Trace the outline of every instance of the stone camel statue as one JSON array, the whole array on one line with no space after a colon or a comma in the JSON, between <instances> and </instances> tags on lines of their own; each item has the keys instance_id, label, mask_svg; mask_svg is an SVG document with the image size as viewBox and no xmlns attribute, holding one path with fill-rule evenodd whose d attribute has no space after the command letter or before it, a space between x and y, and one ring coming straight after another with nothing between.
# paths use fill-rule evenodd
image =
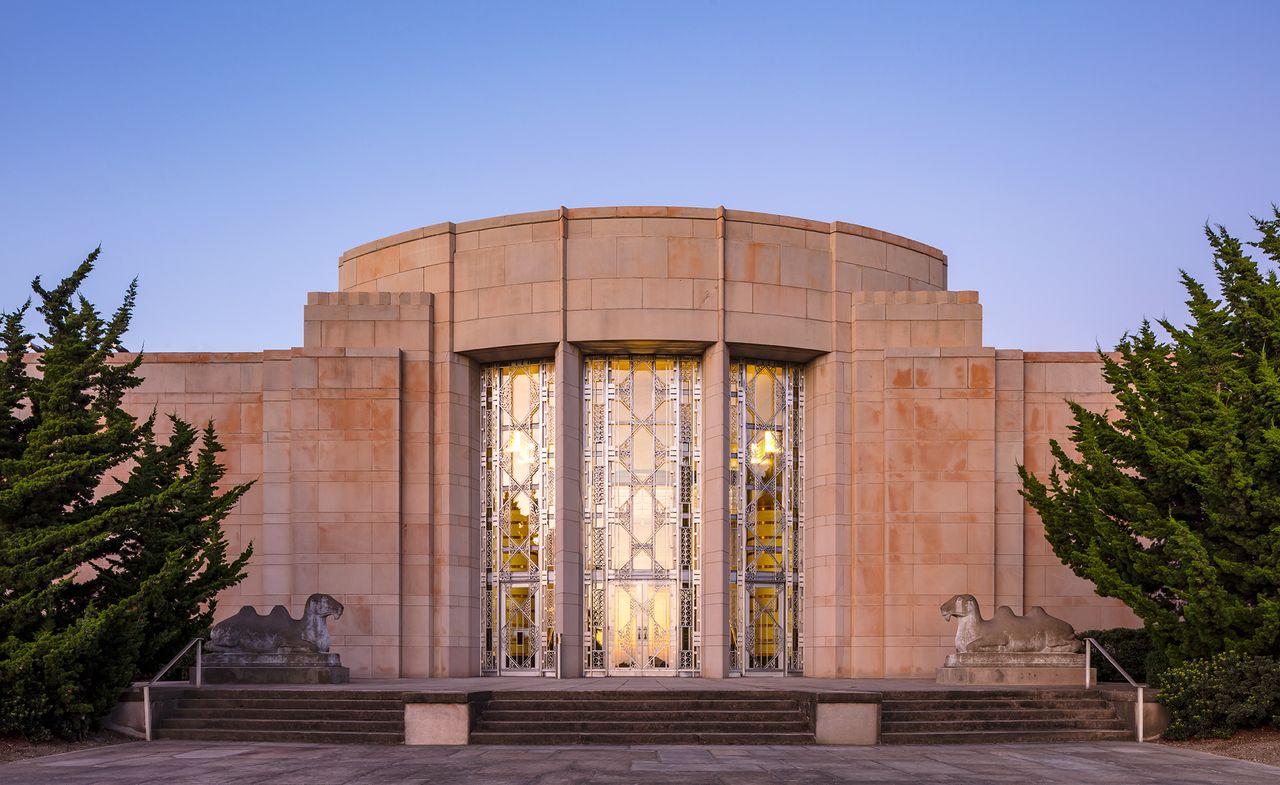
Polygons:
<instances>
[{"instance_id":1,"label":"stone camel statue","mask_svg":"<svg viewBox=\"0 0 1280 785\"><path fill-rule=\"evenodd\" d=\"M959 620L955 641L956 652L1076 653L1081 650L1081 642L1075 638L1075 629L1067 622L1048 614L1039 606L1032 607L1024 616L1018 616L1007 606L1000 606L990 621L982 618L978 600L971 594L959 594L939 606L943 617L948 622L954 617Z\"/></svg>"},{"instance_id":2,"label":"stone camel statue","mask_svg":"<svg viewBox=\"0 0 1280 785\"><path fill-rule=\"evenodd\" d=\"M331 641L326 622L328 615L340 619L345 606L329 595L317 593L308 597L302 619L293 619L284 605L276 605L269 614L261 616L253 606L244 606L237 614L218 623L212 629L208 649L212 651L229 651L253 653L269 653L295 651L328 653Z\"/></svg>"}]
</instances>

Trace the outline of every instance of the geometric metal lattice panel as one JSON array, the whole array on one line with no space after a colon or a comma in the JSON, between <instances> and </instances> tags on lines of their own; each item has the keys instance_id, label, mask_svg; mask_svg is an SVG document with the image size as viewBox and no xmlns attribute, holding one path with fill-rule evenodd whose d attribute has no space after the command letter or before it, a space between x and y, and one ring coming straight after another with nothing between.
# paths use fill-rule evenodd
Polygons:
<instances>
[{"instance_id":1,"label":"geometric metal lattice panel","mask_svg":"<svg viewBox=\"0 0 1280 785\"><path fill-rule=\"evenodd\" d=\"M481 672L487 675L554 673L554 596L555 592L554 549L554 392L553 363L548 361L487 366L482 373L482 430L481 473L484 557L481 588L484 623Z\"/></svg>"},{"instance_id":2,"label":"geometric metal lattice panel","mask_svg":"<svg viewBox=\"0 0 1280 785\"><path fill-rule=\"evenodd\" d=\"M700 463L700 370L698 360L676 356L593 356L584 362L583 411L583 542L584 668L587 675L698 674L700 666L699 540L701 513L698 474Z\"/></svg>"},{"instance_id":3,"label":"geometric metal lattice panel","mask_svg":"<svg viewBox=\"0 0 1280 785\"><path fill-rule=\"evenodd\" d=\"M803 428L803 374L798 366L752 361L731 363L729 448L730 484L730 667L735 673L803 673Z\"/></svg>"}]
</instances>

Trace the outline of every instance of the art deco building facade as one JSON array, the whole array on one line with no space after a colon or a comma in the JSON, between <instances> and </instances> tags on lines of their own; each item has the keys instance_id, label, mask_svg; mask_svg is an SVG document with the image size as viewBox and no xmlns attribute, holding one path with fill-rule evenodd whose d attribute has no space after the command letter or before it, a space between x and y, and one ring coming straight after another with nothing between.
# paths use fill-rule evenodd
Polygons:
<instances>
[{"instance_id":1,"label":"art deco building facade","mask_svg":"<svg viewBox=\"0 0 1280 785\"><path fill-rule=\"evenodd\" d=\"M478 674L928 676L941 663L953 635L937 608L955 593L972 593L987 607L1040 605L1084 628L1132 623L1124 607L1098 598L1053 557L1034 514L1018 495L1017 463L1047 470L1049 437L1064 437L1069 418L1064 396L1095 407L1109 402L1093 353L1036 353L984 347L978 293L947 291L947 257L930 246L865 227L714 208L620 207L556 210L420 228L354 248L338 261L338 291L307 296L304 346L256 353L149 354L132 406L216 419L234 481L259 480L226 527L235 547L255 543L249 579L221 598L220 617L244 604L300 606L313 591L335 594L348 610L332 627L335 648L356 677L463 676Z\"/></svg>"}]
</instances>

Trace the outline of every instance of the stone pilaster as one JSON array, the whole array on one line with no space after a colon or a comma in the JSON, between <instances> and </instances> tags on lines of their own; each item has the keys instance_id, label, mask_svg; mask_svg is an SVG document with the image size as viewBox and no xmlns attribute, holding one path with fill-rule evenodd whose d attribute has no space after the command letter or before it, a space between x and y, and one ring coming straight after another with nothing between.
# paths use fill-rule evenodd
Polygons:
<instances>
[{"instance_id":1,"label":"stone pilaster","mask_svg":"<svg viewBox=\"0 0 1280 785\"><path fill-rule=\"evenodd\" d=\"M567 342L560 342L555 355L555 466L555 572L556 578L555 609L556 631L561 635L558 656L562 677L579 678L583 672L582 547L583 520L581 479L582 439L582 362L579 350Z\"/></svg>"},{"instance_id":2,"label":"stone pilaster","mask_svg":"<svg viewBox=\"0 0 1280 785\"><path fill-rule=\"evenodd\" d=\"M729 352L722 341L704 351L702 362L701 490L702 494L701 555L701 594L702 616L701 645L701 672L703 677L720 678L729 675L729 593L728 576L730 547L729 534L728 400Z\"/></svg>"}]
</instances>

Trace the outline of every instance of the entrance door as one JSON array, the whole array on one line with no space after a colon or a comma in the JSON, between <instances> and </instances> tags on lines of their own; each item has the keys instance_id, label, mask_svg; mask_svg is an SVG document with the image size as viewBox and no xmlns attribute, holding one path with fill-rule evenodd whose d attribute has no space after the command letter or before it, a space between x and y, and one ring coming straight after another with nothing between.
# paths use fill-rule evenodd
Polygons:
<instances>
[{"instance_id":1,"label":"entrance door","mask_svg":"<svg viewBox=\"0 0 1280 785\"><path fill-rule=\"evenodd\" d=\"M591 358L586 364L584 383L584 537L585 669L589 675L697 675L699 639L696 603L698 578L697 533L700 516L696 474L700 456L697 438L700 397L697 360L670 357L628 356Z\"/></svg>"},{"instance_id":2,"label":"entrance door","mask_svg":"<svg viewBox=\"0 0 1280 785\"><path fill-rule=\"evenodd\" d=\"M669 675L675 665L672 655L672 595L670 587L654 581L616 582L611 585L610 611L612 628L612 643L610 671L616 675L624 673L636 675Z\"/></svg>"}]
</instances>

